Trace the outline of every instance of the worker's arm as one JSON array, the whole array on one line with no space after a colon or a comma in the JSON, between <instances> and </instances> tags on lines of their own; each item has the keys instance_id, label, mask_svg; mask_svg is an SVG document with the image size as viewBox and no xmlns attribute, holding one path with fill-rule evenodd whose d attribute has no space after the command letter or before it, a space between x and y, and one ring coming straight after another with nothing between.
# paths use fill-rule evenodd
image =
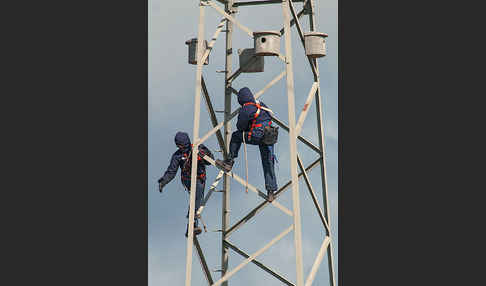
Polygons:
<instances>
[{"instance_id":1,"label":"worker's arm","mask_svg":"<svg viewBox=\"0 0 486 286\"><path fill-rule=\"evenodd\" d=\"M249 110L247 106L245 106L241 108L239 113L236 126L239 131L248 131L249 127L250 117Z\"/></svg>"},{"instance_id":2,"label":"worker's arm","mask_svg":"<svg viewBox=\"0 0 486 286\"><path fill-rule=\"evenodd\" d=\"M200 146L199 144L199 156L202 158L206 155L210 157L210 158L214 160L214 157L212 153L205 145L201 144ZM210 165L212 164L205 160L203 160L204 164L206 165Z\"/></svg>"},{"instance_id":3,"label":"worker's arm","mask_svg":"<svg viewBox=\"0 0 486 286\"><path fill-rule=\"evenodd\" d=\"M176 152L172 156L171 161L167 169L162 177L158 180L159 186L159 191L162 192L163 187L167 184L176 176L178 169L179 165L180 157Z\"/></svg>"}]
</instances>

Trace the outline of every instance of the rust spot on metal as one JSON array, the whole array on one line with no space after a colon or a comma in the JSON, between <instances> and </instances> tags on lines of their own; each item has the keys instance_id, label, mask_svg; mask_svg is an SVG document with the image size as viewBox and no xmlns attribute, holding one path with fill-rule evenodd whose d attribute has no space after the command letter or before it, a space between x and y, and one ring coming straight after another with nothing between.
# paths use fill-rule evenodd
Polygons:
<instances>
[{"instance_id":1,"label":"rust spot on metal","mask_svg":"<svg viewBox=\"0 0 486 286\"><path fill-rule=\"evenodd\" d=\"M310 104L305 104L303 110L304 111L306 111L309 105Z\"/></svg>"}]
</instances>

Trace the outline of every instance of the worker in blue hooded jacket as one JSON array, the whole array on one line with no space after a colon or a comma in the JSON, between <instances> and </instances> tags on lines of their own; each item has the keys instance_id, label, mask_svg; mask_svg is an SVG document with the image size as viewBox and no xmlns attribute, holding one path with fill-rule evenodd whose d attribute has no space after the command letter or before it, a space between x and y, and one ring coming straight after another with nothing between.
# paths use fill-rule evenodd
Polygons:
<instances>
[{"instance_id":1,"label":"worker in blue hooded jacket","mask_svg":"<svg viewBox=\"0 0 486 286\"><path fill-rule=\"evenodd\" d=\"M172 156L171 161L164 175L158 180L159 186L159 192L162 192L163 188L175 177L179 168L181 169L181 181L186 190L190 193L191 185L192 147L190 139L187 133L183 132L178 132L175 136L175 143L178 149ZM198 218L196 215L197 211L201 205L204 196L204 192L206 177L206 165L211 164L202 158L207 154L209 157L214 158L212 154L208 148L200 143L199 148L197 169L196 190L195 210L194 229L194 234L199 235L202 231L200 227L198 227ZM187 226L185 235L187 238L188 230L188 225ZM189 208L186 216L189 217Z\"/></svg>"},{"instance_id":2,"label":"worker in blue hooded jacket","mask_svg":"<svg viewBox=\"0 0 486 286\"><path fill-rule=\"evenodd\" d=\"M237 156L243 140L248 144L259 146L265 181L265 187L267 191L268 201L273 201L275 193L277 189L277 185L274 167L273 145L268 145L263 143L264 129L266 125L272 125L270 111L264 103L256 101L253 95L248 87L244 87L238 91L238 101L241 106L236 126L237 130L232 133L230 144L230 151L226 160L216 160L216 165L229 173L232 168L234 161Z\"/></svg>"}]
</instances>

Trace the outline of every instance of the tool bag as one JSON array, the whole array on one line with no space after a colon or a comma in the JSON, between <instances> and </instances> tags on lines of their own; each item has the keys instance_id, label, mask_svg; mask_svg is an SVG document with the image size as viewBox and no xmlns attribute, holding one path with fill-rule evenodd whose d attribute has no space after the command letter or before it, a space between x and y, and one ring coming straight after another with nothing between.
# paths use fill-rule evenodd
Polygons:
<instances>
[{"instance_id":1,"label":"tool bag","mask_svg":"<svg viewBox=\"0 0 486 286\"><path fill-rule=\"evenodd\" d=\"M279 127L270 125L266 125L264 128L264 135L262 141L264 144L268 145L272 145L278 142L278 131Z\"/></svg>"},{"instance_id":2,"label":"tool bag","mask_svg":"<svg viewBox=\"0 0 486 286\"><path fill-rule=\"evenodd\" d=\"M272 110L261 105L259 101L256 101L256 103L251 102L247 103L246 103L242 106L253 105L257 107L257 111L254 116L250 130L248 133L248 140L250 140L251 135L254 128L256 127L260 127L264 125L264 132L262 140L263 143L267 145L272 145L276 143L278 139L278 127L274 126L272 126L272 121L268 122L268 125L264 124L260 123L261 124L256 124L256 120L257 118L260 114L260 110L262 109L270 113L274 113L273 112Z\"/></svg>"}]
</instances>

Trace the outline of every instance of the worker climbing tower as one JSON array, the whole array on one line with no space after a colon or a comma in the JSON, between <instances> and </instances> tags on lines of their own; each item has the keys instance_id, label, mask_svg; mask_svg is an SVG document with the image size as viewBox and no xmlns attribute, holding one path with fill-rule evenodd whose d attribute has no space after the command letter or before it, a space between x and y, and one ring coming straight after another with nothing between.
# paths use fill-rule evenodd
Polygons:
<instances>
[{"instance_id":1,"label":"worker climbing tower","mask_svg":"<svg viewBox=\"0 0 486 286\"><path fill-rule=\"evenodd\" d=\"M221 277L215 280L212 276L197 237L189 235L187 241L186 274L185 286L191 286L193 247L194 245L209 286L228 285L230 278L238 271L249 263L253 263L286 285L311 286L322 261L327 255L330 286L335 286L335 276L332 245L331 224L326 172L324 130L317 59L326 55L325 43L327 34L316 31L315 0L260 0L254 1L216 0L198 0L199 8L198 37L187 41L189 56L189 63L197 65L196 70L193 139L194 144L192 162L189 221L189 233L193 233L195 212L195 194L198 145L206 141L210 136L215 135L224 158L227 159L231 134L231 121L238 113L239 109L231 110L231 95L238 92L232 86L234 81L243 72L264 72L264 57L277 57L285 64L285 69L262 89L254 94L256 100L269 88L285 77L288 111L288 125L272 114L272 121L289 133L290 178L288 182L278 189L272 202L266 201L267 195L232 171L228 172L220 171L196 215L202 215L203 208L221 179L222 187L221 269ZM248 254L229 241L229 237L232 233L250 220L269 205L278 208L284 215L292 217L293 223L255 253ZM320 249L316 255L310 273L304 278L302 254L301 211L299 191L299 181L302 177L321 221L324 232ZM218 37L223 30L226 35L224 97L224 122L218 122L202 73L203 66L209 64L209 55ZM295 108L291 29L294 24L305 51L305 55L312 71L313 82L309 89L304 106L296 119ZM279 274L255 259L290 232L294 233L296 282L291 282L283 274ZM244 25L245 19L235 19L239 8L255 9L260 5L273 5L281 10L283 17L283 28L278 31L252 31ZM230 225L229 215L230 197L230 179L239 182L264 200L235 224ZM239 67L233 73L232 55L233 51L232 40L234 28L240 29L253 39L254 47L238 49ZM317 146L301 135L305 120L313 102L315 102L318 142ZM222 19L209 42L205 38L205 9L213 9L221 15ZM199 133L201 95L204 98L213 128L201 137ZM310 170L319 165L323 196L322 208L308 175ZM309 166L305 166L297 150L297 139L317 153L317 157ZM244 261L232 269L228 269L229 250L231 250L244 257ZM292 211L279 203L279 198L288 189L292 189ZM309 27L303 27L299 21L304 14L309 17ZM215 166L215 161L205 155L207 161ZM283 41L284 51L280 52L280 41ZM298 13L296 7L301 5L302 9Z\"/></svg>"}]
</instances>

